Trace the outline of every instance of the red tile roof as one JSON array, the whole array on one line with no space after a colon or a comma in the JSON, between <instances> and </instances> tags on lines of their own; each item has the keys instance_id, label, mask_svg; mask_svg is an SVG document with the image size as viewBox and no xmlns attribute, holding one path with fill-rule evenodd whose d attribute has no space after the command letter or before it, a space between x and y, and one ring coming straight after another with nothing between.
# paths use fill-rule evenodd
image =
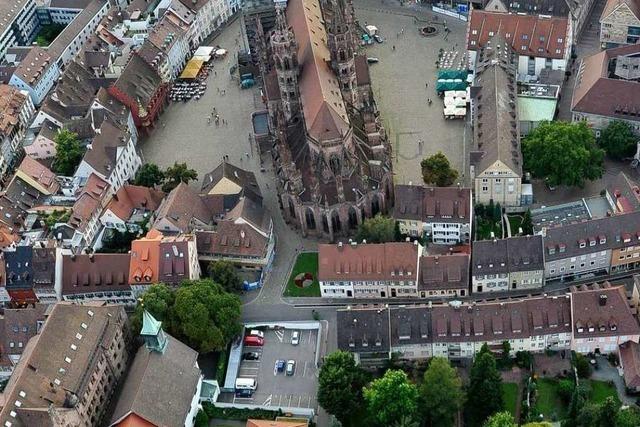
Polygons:
<instances>
[{"instance_id":1,"label":"red tile roof","mask_svg":"<svg viewBox=\"0 0 640 427\"><path fill-rule=\"evenodd\" d=\"M611 287L607 282L602 286L594 285L592 289L581 288L581 290L573 290L571 294L573 318L573 330L575 338L584 338L610 336L621 336L640 335L640 326L631 310L625 294L624 286Z\"/></svg>"},{"instance_id":2,"label":"red tile roof","mask_svg":"<svg viewBox=\"0 0 640 427\"><path fill-rule=\"evenodd\" d=\"M196 232L197 240L198 253L202 255L240 257L262 257L266 255L269 239L261 234L248 224L236 224L231 221L220 221L215 231L200 231Z\"/></svg>"},{"instance_id":3,"label":"red tile roof","mask_svg":"<svg viewBox=\"0 0 640 427\"><path fill-rule=\"evenodd\" d=\"M62 257L62 295L102 291L113 291L130 290L128 279L128 275L130 260L130 254L92 254L90 255L66 255Z\"/></svg>"},{"instance_id":4,"label":"red tile roof","mask_svg":"<svg viewBox=\"0 0 640 427\"><path fill-rule=\"evenodd\" d=\"M18 168L18 171L23 173L28 177L37 182L42 188L47 190L49 194L53 194L57 193L60 187L56 179L56 174L54 173L42 164L28 155L26 155ZM39 192L41 190L37 188Z\"/></svg>"},{"instance_id":5,"label":"red tile roof","mask_svg":"<svg viewBox=\"0 0 640 427\"><path fill-rule=\"evenodd\" d=\"M319 280L404 280L416 281L418 277L418 264L419 246L413 243L405 242L393 242L395 243L371 244L337 244L318 244L319 254L319 263L318 274Z\"/></svg>"},{"instance_id":6,"label":"red tile roof","mask_svg":"<svg viewBox=\"0 0 640 427\"><path fill-rule=\"evenodd\" d=\"M467 47L470 50L478 50L486 45L490 38L498 34L502 35L517 54L556 59L564 59L567 48L568 19L564 17L553 17L490 12L474 9L471 14L471 18L469 23Z\"/></svg>"},{"instance_id":7,"label":"red tile roof","mask_svg":"<svg viewBox=\"0 0 640 427\"><path fill-rule=\"evenodd\" d=\"M160 191L146 187L130 185L125 185L118 190L106 208L123 221L127 221L133 213L134 209L140 209L148 211L155 211L159 206L165 194Z\"/></svg>"},{"instance_id":8,"label":"red tile roof","mask_svg":"<svg viewBox=\"0 0 640 427\"><path fill-rule=\"evenodd\" d=\"M195 238L193 235L169 236L164 236L159 231L152 229L145 237L133 241L131 247L131 258L129 266L129 283L134 284L149 284L161 282L171 284L176 284L190 277L189 264L189 255L188 242Z\"/></svg>"},{"instance_id":9,"label":"red tile roof","mask_svg":"<svg viewBox=\"0 0 640 427\"><path fill-rule=\"evenodd\" d=\"M639 344L632 341L628 341L620 345L619 350L622 367L623 367L625 384L629 388L636 388L640 387L640 348Z\"/></svg>"}]
</instances>

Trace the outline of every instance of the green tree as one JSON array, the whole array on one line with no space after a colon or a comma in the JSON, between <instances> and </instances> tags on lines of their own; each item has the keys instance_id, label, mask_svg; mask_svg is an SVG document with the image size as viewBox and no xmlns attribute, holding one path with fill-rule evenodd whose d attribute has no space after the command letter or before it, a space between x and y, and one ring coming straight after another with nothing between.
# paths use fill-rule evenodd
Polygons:
<instances>
[{"instance_id":1,"label":"green tree","mask_svg":"<svg viewBox=\"0 0 640 427\"><path fill-rule=\"evenodd\" d=\"M175 294L173 290L166 285L161 283L152 285L139 299L131 321L132 328L134 335L138 334L142 327L142 316L145 309L156 319L162 322L164 330L173 334L173 308L175 301Z\"/></svg>"},{"instance_id":2,"label":"green tree","mask_svg":"<svg viewBox=\"0 0 640 427\"><path fill-rule=\"evenodd\" d=\"M176 328L186 340L188 344L202 353L206 353L216 350L223 350L228 342L241 330L240 322L241 306L240 299L235 295L225 292L223 288L209 279L186 281L176 290L174 312Z\"/></svg>"},{"instance_id":3,"label":"green tree","mask_svg":"<svg viewBox=\"0 0 640 427\"><path fill-rule=\"evenodd\" d=\"M495 222L497 222L501 221L502 213L502 209L500 203L496 203L495 208L494 206L493 218Z\"/></svg>"},{"instance_id":4,"label":"green tree","mask_svg":"<svg viewBox=\"0 0 640 427\"><path fill-rule=\"evenodd\" d=\"M407 376L403 371L397 370L388 370L383 377L375 380L367 387L364 388L364 396L369 413L374 417L378 425L383 426L389 426L404 416L411 420L417 420L418 405L417 405L419 394L417 387L408 380Z\"/></svg>"},{"instance_id":5,"label":"green tree","mask_svg":"<svg viewBox=\"0 0 640 427\"><path fill-rule=\"evenodd\" d=\"M522 147L525 169L531 172L535 178L545 178L550 185L584 186L584 180L593 180L602 177L603 172L604 151L597 147L592 131L588 128L584 122L577 123L555 122L544 122L536 128L523 140Z\"/></svg>"},{"instance_id":6,"label":"green tree","mask_svg":"<svg viewBox=\"0 0 640 427\"><path fill-rule=\"evenodd\" d=\"M162 187L162 190L167 193L169 192L179 185L181 182L187 184L192 180L196 180L198 176L197 172L193 169L189 169L186 163L181 163L175 162L173 166L168 167L164 173L166 180Z\"/></svg>"},{"instance_id":7,"label":"green tree","mask_svg":"<svg viewBox=\"0 0 640 427\"><path fill-rule=\"evenodd\" d=\"M165 179L164 171L161 171L158 165L151 163L143 164L137 172L134 179L134 185L143 186L153 188L163 183Z\"/></svg>"},{"instance_id":8,"label":"green tree","mask_svg":"<svg viewBox=\"0 0 640 427\"><path fill-rule=\"evenodd\" d=\"M338 351L326 356L319 374L318 399L318 403L328 412L336 417L345 427L359 425L357 417L364 403L362 391L369 377L355 362L353 355L348 352Z\"/></svg>"},{"instance_id":9,"label":"green tree","mask_svg":"<svg viewBox=\"0 0 640 427\"><path fill-rule=\"evenodd\" d=\"M505 411L501 411L503 412L498 412L492 415L484 422L483 427L518 427L513 417L510 412Z\"/></svg>"},{"instance_id":10,"label":"green tree","mask_svg":"<svg viewBox=\"0 0 640 427\"><path fill-rule=\"evenodd\" d=\"M636 427L640 426L640 411L636 408L631 407L619 410L615 417L615 427Z\"/></svg>"},{"instance_id":11,"label":"green tree","mask_svg":"<svg viewBox=\"0 0 640 427\"><path fill-rule=\"evenodd\" d=\"M577 415L575 422L576 427L598 427L600 419L600 406L589 402L586 402L582 407Z\"/></svg>"},{"instance_id":12,"label":"green tree","mask_svg":"<svg viewBox=\"0 0 640 427\"><path fill-rule=\"evenodd\" d=\"M72 176L75 172L83 157L85 149L81 145L77 134L63 128L55 137L56 151L52 166L55 172L60 175L67 176Z\"/></svg>"},{"instance_id":13,"label":"green tree","mask_svg":"<svg viewBox=\"0 0 640 427\"><path fill-rule=\"evenodd\" d=\"M615 420L617 415L620 410L621 405L620 401L616 398L610 396L605 399L600 406L598 411L599 421L599 427L607 427L611 426L612 420Z\"/></svg>"},{"instance_id":14,"label":"green tree","mask_svg":"<svg viewBox=\"0 0 640 427\"><path fill-rule=\"evenodd\" d=\"M102 243L102 247L97 251L101 253L127 253L131 248L131 242L138 238L138 233L127 230L123 232L116 229L110 229L110 233Z\"/></svg>"},{"instance_id":15,"label":"green tree","mask_svg":"<svg viewBox=\"0 0 640 427\"><path fill-rule=\"evenodd\" d=\"M208 266L208 271L213 281L219 284L228 292L238 292L242 290L242 281L234 264L226 261L212 261Z\"/></svg>"},{"instance_id":16,"label":"green tree","mask_svg":"<svg viewBox=\"0 0 640 427\"><path fill-rule=\"evenodd\" d=\"M533 225L532 220L531 213L530 209L526 209L528 210L524 213L522 221L521 226L525 235L533 235Z\"/></svg>"},{"instance_id":17,"label":"green tree","mask_svg":"<svg viewBox=\"0 0 640 427\"><path fill-rule=\"evenodd\" d=\"M194 422L195 427L208 427L209 423L209 419L207 414L206 413L202 408L201 410L199 410L196 416L195 423Z\"/></svg>"},{"instance_id":18,"label":"green tree","mask_svg":"<svg viewBox=\"0 0 640 427\"><path fill-rule=\"evenodd\" d=\"M470 373L470 381L467 392L467 397L468 401L466 405L468 425L473 426L481 426L487 418L493 414L502 410L504 406L502 395L502 381L499 373L496 367L496 362L485 343L474 359Z\"/></svg>"},{"instance_id":19,"label":"green tree","mask_svg":"<svg viewBox=\"0 0 640 427\"><path fill-rule=\"evenodd\" d=\"M591 368L588 358L581 354L577 353L575 355L575 364L578 376L581 378L588 378L591 374Z\"/></svg>"},{"instance_id":20,"label":"green tree","mask_svg":"<svg viewBox=\"0 0 640 427\"><path fill-rule=\"evenodd\" d=\"M375 217L366 219L359 225L357 234L356 235L356 240L360 241L365 240L369 243L377 243L392 242L396 240L396 224L393 218L384 216L378 213Z\"/></svg>"},{"instance_id":21,"label":"green tree","mask_svg":"<svg viewBox=\"0 0 640 427\"><path fill-rule=\"evenodd\" d=\"M569 379L563 379L558 382L557 392L561 399L566 403L570 403L574 392L575 386L573 381Z\"/></svg>"},{"instance_id":22,"label":"green tree","mask_svg":"<svg viewBox=\"0 0 640 427\"><path fill-rule=\"evenodd\" d=\"M421 161L421 168L424 182L428 184L432 184L440 187L444 187L452 185L458 177L458 172L452 168L448 159L441 151Z\"/></svg>"},{"instance_id":23,"label":"green tree","mask_svg":"<svg viewBox=\"0 0 640 427\"><path fill-rule=\"evenodd\" d=\"M425 418L429 420L432 427L448 427L454 425L455 417L460 410L462 406L464 398L464 393L462 389L462 382L457 373L456 369L452 367L447 359L435 357L431 361L424 375L424 379L420 390L424 402L423 406L425 414Z\"/></svg>"},{"instance_id":24,"label":"green tree","mask_svg":"<svg viewBox=\"0 0 640 427\"><path fill-rule=\"evenodd\" d=\"M640 139L634 134L630 125L624 121L614 120L601 133L600 137L598 140L598 145L606 151L607 155L613 159L619 160L625 158L633 156L637 149L637 143Z\"/></svg>"}]
</instances>

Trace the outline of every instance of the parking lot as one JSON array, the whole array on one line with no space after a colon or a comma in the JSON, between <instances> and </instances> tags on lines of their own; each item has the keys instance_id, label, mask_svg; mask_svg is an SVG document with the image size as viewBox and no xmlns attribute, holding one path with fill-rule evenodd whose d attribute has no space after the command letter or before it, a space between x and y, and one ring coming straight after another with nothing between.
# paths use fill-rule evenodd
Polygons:
<instances>
[{"instance_id":1,"label":"parking lot","mask_svg":"<svg viewBox=\"0 0 640 427\"><path fill-rule=\"evenodd\" d=\"M317 404L315 396L317 388L317 370L315 366L315 354L317 346L318 330L299 330L300 334L299 345L291 345L291 334L296 329L282 329L278 330L264 330L265 339L263 347L244 346L243 353L256 352L260 354L259 360L243 360L240 365L238 377L245 378L255 378L257 382L257 389L250 398L234 397L228 396L226 400L231 400L235 403L244 403L267 406L283 407L316 408ZM280 372L275 368L277 360L295 361L295 368L292 376L288 376L284 371Z\"/></svg>"}]
</instances>

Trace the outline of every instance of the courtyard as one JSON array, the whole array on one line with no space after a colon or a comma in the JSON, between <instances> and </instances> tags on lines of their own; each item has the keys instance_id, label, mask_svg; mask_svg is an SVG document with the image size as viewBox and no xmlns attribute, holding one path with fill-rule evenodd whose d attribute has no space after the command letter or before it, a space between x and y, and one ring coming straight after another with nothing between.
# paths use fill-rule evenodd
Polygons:
<instances>
[{"instance_id":1,"label":"courtyard","mask_svg":"<svg viewBox=\"0 0 640 427\"><path fill-rule=\"evenodd\" d=\"M437 77L436 63L440 49L465 51L466 23L441 15L433 22L440 32L436 36L426 37L419 34L418 28L424 24L423 20L432 20L435 14L425 8L415 12L408 9L400 14L388 9L382 10L380 0L361 0L355 2L356 16L361 25L369 24L377 27L385 41L381 44L375 43L365 48L366 56L379 58L379 62L370 66L374 95L393 148L395 182L399 184L422 183L420 163L423 158L442 151L459 174L460 183L468 168L468 156L471 145L471 137L467 130L465 135L465 120L446 120L443 116L443 103L434 90ZM451 32L444 39L443 18ZM413 13L417 14L421 21L414 20ZM425 142L421 147L418 143L419 139ZM428 97L433 101L430 106L427 101Z\"/></svg>"}]
</instances>

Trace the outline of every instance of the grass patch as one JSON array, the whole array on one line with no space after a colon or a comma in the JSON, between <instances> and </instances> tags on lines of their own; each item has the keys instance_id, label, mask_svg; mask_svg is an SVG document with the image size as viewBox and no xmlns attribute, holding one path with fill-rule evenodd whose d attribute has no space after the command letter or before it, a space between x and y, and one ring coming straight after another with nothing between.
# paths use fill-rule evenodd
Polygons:
<instances>
[{"instance_id":1,"label":"grass patch","mask_svg":"<svg viewBox=\"0 0 640 427\"><path fill-rule=\"evenodd\" d=\"M518 393L518 385L515 383L510 383L502 382L502 393L505 410L509 411L515 418L516 412L517 402L519 398Z\"/></svg>"},{"instance_id":2,"label":"grass patch","mask_svg":"<svg viewBox=\"0 0 640 427\"><path fill-rule=\"evenodd\" d=\"M291 297L320 297L320 290L317 276L318 274L318 253L307 252L299 254L290 275L284 292L284 296ZM313 273L313 281L312 285L306 288L302 288L295 285L295 277L300 273L308 273Z\"/></svg>"},{"instance_id":3,"label":"grass patch","mask_svg":"<svg viewBox=\"0 0 640 427\"><path fill-rule=\"evenodd\" d=\"M501 221L494 222L491 220L489 220L478 218L476 225L476 240L484 240L491 239L491 232L495 232L494 233L495 238L502 238L502 230Z\"/></svg>"},{"instance_id":4,"label":"grass patch","mask_svg":"<svg viewBox=\"0 0 640 427\"><path fill-rule=\"evenodd\" d=\"M599 404L604 402L607 397L613 397L619 401L618 393L614 385L610 384L605 381L594 380L590 380L591 391L590 396L590 400L592 403Z\"/></svg>"},{"instance_id":5,"label":"grass patch","mask_svg":"<svg viewBox=\"0 0 640 427\"><path fill-rule=\"evenodd\" d=\"M537 411L543 415L546 420L552 420L564 419L566 415L566 408L557 391L558 381L553 379L543 378L537 381L537 397L535 405Z\"/></svg>"},{"instance_id":6,"label":"grass patch","mask_svg":"<svg viewBox=\"0 0 640 427\"><path fill-rule=\"evenodd\" d=\"M512 236L514 236L518 234L518 230L522 223L522 217L517 215L513 215L515 216L508 216Z\"/></svg>"},{"instance_id":7,"label":"grass patch","mask_svg":"<svg viewBox=\"0 0 640 427\"><path fill-rule=\"evenodd\" d=\"M36 43L41 47L46 47L64 30L65 26L60 24L43 25L36 39Z\"/></svg>"}]
</instances>

